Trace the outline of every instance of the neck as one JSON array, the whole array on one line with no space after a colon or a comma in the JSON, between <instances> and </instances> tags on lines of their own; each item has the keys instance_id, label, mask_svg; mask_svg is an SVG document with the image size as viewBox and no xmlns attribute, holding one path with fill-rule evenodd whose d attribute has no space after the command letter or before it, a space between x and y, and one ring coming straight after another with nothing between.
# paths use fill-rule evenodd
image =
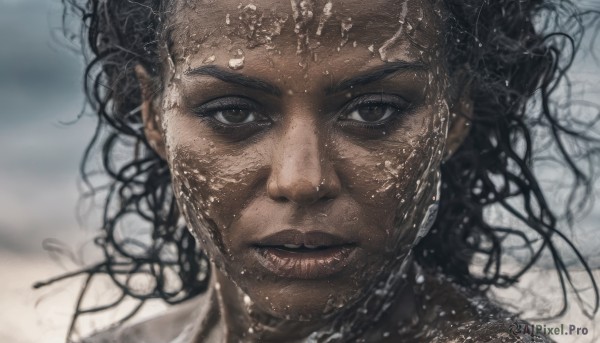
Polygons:
<instances>
[{"instance_id":1,"label":"neck","mask_svg":"<svg viewBox=\"0 0 600 343\"><path fill-rule=\"evenodd\" d=\"M326 341L339 336L346 338L358 335L363 337L375 335L398 327L398 322L410 322L415 312L417 301L414 294L413 289L408 280L414 280L412 268L406 268L412 263L408 263L404 268L397 267L395 272L378 282L355 304L345 311L324 320L306 321L289 320L276 317L253 305L245 293L215 267L213 266L213 281L212 285L217 296L220 315L220 327L225 342L250 341L278 341L295 342Z\"/></svg>"}]
</instances>

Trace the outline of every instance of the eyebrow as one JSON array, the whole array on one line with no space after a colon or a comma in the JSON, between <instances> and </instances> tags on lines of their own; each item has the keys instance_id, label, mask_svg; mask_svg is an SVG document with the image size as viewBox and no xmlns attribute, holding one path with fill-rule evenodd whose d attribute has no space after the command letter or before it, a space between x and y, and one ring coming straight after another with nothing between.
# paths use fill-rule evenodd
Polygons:
<instances>
[{"instance_id":1,"label":"eyebrow","mask_svg":"<svg viewBox=\"0 0 600 343\"><path fill-rule=\"evenodd\" d=\"M230 83L237 84L241 86L254 89L277 96L280 96L282 93L280 89L262 80L255 78L228 71L213 65L207 65L187 70L184 74L190 76L210 76L225 82Z\"/></svg>"},{"instance_id":2,"label":"eyebrow","mask_svg":"<svg viewBox=\"0 0 600 343\"><path fill-rule=\"evenodd\" d=\"M378 81L400 71L424 71L428 69L427 65L416 62L396 61L398 62L389 62L366 73L365 74L343 80L326 88L326 94L330 95L331 94L341 92L352 88L356 86L364 85Z\"/></svg>"},{"instance_id":3,"label":"eyebrow","mask_svg":"<svg viewBox=\"0 0 600 343\"><path fill-rule=\"evenodd\" d=\"M422 71L427 70L426 64L401 61L396 62L389 62L366 73L352 78L345 79L330 86L325 89L326 94L329 95L347 90L357 86L368 84L385 78L400 71ZM281 96L281 90L277 87L259 79L231 72L214 65L207 65L189 69L183 73L187 76L210 76L225 82L230 83L237 84L241 86L258 90L276 96Z\"/></svg>"}]
</instances>

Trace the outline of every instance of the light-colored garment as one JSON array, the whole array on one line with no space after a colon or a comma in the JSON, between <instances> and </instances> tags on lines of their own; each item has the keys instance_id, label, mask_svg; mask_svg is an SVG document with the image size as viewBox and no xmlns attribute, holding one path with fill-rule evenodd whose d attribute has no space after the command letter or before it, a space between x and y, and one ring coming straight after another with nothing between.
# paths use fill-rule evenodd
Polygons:
<instances>
[{"instance_id":1,"label":"light-colored garment","mask_svg":"<svg viewBox=\"0 0 600 343\"><path fill-rule=\"evenodd\" d=\"M121 327L109 329L99 332L81 341L81 343L122 343L126 342L137 343L189 343L193 341L195 334L200 330L198 326L202 324L197 318L206 318L210 317L208 313L213 304L211 304L212 294L210 287L208 292L198 297L181 304L172 306L167 312L155 317L136 324L128 325Z\"/></svg>"}]
</instances>

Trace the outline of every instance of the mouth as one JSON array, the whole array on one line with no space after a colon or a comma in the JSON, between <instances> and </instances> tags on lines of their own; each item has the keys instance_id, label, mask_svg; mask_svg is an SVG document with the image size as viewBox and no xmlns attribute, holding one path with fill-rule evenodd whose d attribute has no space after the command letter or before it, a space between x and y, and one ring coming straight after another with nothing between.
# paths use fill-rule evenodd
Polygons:
<instances>
[{"instance_id":1,"label":"mouth","mask_svg":"<svg viewBox=\"0 0 600 343\"><path fill-rule=\"evenodd\" d=\"M256 253L259 263L269 271L281 277L297 279L316 279L328 277L340 272L351 262L353 254L357 247L356 243L342 237L319 231L303 232L296 230L285 230L263 238L252 245Z\"/></svg>"}]
</instances>

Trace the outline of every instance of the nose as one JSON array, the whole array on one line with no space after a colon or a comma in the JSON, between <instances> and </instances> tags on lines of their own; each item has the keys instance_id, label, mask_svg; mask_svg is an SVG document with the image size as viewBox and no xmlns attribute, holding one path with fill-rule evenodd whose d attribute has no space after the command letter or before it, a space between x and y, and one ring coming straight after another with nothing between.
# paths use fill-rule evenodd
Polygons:
<instances>
[{"instance_id":1,"label":"nose","mask_svg":"<svg viewBox=\"0 0 600 343\"><path fill-rule=\"evenodd\" d=\"M295 118L287 125L273 149L273 156L271 172L267 185L267 191L270 198L277 201L290 201L299 205L309 205L321 200L331 199L338 196L341 188L340 181L330 160L327 156L326 146L322 144L317 124L309 118Z\"/></svg>"}]
</instances>

